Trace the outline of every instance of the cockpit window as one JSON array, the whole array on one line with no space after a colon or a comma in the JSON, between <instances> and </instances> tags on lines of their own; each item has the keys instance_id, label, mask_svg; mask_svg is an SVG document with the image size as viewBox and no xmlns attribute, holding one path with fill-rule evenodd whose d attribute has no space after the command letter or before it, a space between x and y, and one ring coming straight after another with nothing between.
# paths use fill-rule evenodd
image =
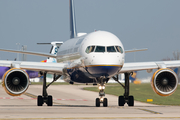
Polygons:
<instances>
[{"instance_id":1,"label":"cockpit window","mask_svg":"<svg viewBox=\"0 0 180 120\"><path fill-rule=\"evenodd\" d=\"M95 46L91 46L89 50L89 53L94 51Z\"/></svg>"},{"instance_id":2,"label":"cockpit window","mask_svg":"<svg viewBox=\"0 0 180 120\"><path fill-rule=\"evenodd\" d=\"M108 47L104 46L88 46L85 51L86 53L97 52L118 52L123 53L123 49L119 46L106 46Z\"/></svg>"},{"instance_id":3,"label":"cockpit window","mask_svg":"<svg viewBox=\"0 0 180 120\"><path fill-rule=\"evenodd\" d=\"M89 53L90 46L87 47L85 52L88 53Z\"/></svg>"},{"instance_id":4,"label":"cockpit window","mask_svg":"<svg viewBox=\"0 0 180 120\"><path fill-rule=\"evenodd\" d=\"M86 49L86 53L90 53L94 51L95 46L88 46Z\"/></svg>"},{"instance_id":5,"label":"cockpit window","mask_svg":"<svg viewBox=\"0 0 180 120\"><path fill-rule=\"evenodd\" d=\"M123 49L119 46L116 46L117 51L121 53L123 53Z\"/></svg>"},{"instance_id":6,"label":"cockpit window","mask_svg":"<svg viewBox=\"0 0 180 120\"><path fill-rule=\"evenodd\" d=\"M107 48L107 52L116 52L115 48L113 47L115 46L108 46Z\"/></svg>"},{"instance_id":7,"label":"cockpit window","mask_svg":"<svg viewBox=\"0 0 180 120\"><path fill-rule=\"evenodd\" d=\"M96 46L95 52L105 52L105 46Z\"/></svg>"}]
</instances>

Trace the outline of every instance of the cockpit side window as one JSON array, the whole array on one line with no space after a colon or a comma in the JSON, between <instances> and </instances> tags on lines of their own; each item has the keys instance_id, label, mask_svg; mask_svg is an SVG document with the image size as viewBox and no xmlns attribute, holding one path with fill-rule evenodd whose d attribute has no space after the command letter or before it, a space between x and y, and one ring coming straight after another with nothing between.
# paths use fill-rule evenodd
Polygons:
<instances>
[{"instance_id":1,"label":"cockpit side window","mask_svg":"<svg viewBox=\"0 0 180 120\"><path fill-rule=\"evenodd\" d=\"M107 48L107 52L116 52L115 48L113 47L115 46L108 46Z\"/></svg>"},{"instance_id":2,"label":"cockpit side window","mask_svg":"<svg viewBox=\"0 0 180 120\"><path fill-rule=\"evenodd\" d=\"M95 52L105 52L105 46L96 46Z\"/></svg>"},{"instance_id":3,"label":"cockpit side window","mask_svg":"<svg viewBox=\"0 0 180 120\"><path fill-rule=\"evenodd\" d=\"M94 51L95 47L96 46L91 46L89 52L89 53Z\"/></svg>"},{"instance_id":4,"label":"cockpit side window","mask_svg":"<svg viewBox=\"0 0 180 120\"><path fill-rule=\"evenodd\" d=\"M117 51L121 53L123 53L123 49L119 46L116 46Z\"/></svg>"},{"instance_id":5,"label":"cockpit side window","mask_svg":"<svg viewBox=\"0 0 180 120\"><path fill-rule=\"evenodd\" d=\"M86 53L90 53L94 51L95 46L88 46L86 49L85 53L86 51Z\"/></svg>"}]
</instances>

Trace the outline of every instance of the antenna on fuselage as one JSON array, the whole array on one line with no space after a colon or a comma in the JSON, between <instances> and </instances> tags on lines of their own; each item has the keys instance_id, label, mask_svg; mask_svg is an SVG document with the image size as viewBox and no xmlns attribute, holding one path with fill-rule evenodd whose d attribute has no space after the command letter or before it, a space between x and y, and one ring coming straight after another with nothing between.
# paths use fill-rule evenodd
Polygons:
<instances>
[{"instance_id":1,"label":"antenna on fuselage","mask_svg":"<svg viewBox=\"0 0 180 120\"><path fill-rule=\"evenodd\" d=\"M70 14L69 12L70 18L70 38L75 38L77 36L76 27L75 14L74 1L73 0L69 0L69 10Z\"/></svg>"}]
</instances>

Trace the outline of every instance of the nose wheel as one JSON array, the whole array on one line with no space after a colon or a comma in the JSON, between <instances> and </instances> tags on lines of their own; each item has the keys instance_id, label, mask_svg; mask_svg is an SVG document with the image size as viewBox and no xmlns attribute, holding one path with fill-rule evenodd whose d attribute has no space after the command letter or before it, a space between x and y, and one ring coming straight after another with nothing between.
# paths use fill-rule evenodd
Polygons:
<instances>
[{"instance_id":1,"label":"nose wheel","mask_svg":"<svg viewBox=\"0 0 180 120\"><path fill-rule=\"evenodd\" d=\"M96 107L100 107L101 102L103 105L103 107L107 107L108 105L108 99L107 98L103 98L99 99L101 98L96 98Z\"/></svg>"},{"instance_id":2,"label":"nose wheel","mask_svg":"<svg viewBox=\"0 0 180 120\"><path fill-rule=\"evenodd\" d=\"M108 106L108 102L107 98L104 98L103 102L103 106L106 107Z\"/></svg>"},{"instance_id":3,"label":"nose wheel","mask_svg":"<svg viewBox=\"0 0 180 120\"><path fill-rule=\"evenodd\" d=\"M96 98L96 107L100 107L100 98Z\"/></svg>"}]
</instances>

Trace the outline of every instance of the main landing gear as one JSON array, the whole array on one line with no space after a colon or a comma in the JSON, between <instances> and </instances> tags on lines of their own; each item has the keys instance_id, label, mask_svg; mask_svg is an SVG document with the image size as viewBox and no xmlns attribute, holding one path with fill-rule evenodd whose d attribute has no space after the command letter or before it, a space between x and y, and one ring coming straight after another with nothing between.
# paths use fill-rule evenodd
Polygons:
<instances>
[{"instance_id":1,"label":"main landing gear","mask_svg":"<svg viewBox=\"0 0 180 120\"><path fill-rule=\"evenodd\" d=\"M62 76L60 75L56 76L55 74L54 77L54 78L52 82L47 85L46 84L46 74L48 73L44 72L43 77L43 86L42 97L40 94L37 98L37 106L42 106L45 102L47 105L48 106L52 106L53 104L53 97L50 95L48 95L47 90L48 87L59 78Z\"/></svg>"},{"instance_id":2,"label":"main landing gear","mask_svg":"<svg viewBox=\"0 0 180 120\"><path fill-rule=\"evenodd\" d=\"M133 96L129 96L129 77L131 73L125 73L125 85L122 84L118 81L118 74L116 78L114 76L113 79L119 83L120 84L121 84L121 85L124 89L125 90L124 95L125 96L119 96L118 101L118 105L120 106L124 106L125 102L126 104L127 102L128 106L134 106L134 97Z\"/></svg>"}]
</instances>

